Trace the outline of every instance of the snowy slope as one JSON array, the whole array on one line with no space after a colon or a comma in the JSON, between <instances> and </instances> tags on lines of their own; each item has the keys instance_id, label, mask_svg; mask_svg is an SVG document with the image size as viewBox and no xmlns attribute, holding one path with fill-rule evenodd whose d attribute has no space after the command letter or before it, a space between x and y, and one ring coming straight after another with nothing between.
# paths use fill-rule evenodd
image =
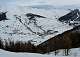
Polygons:
<instances>
[{"instance_id":1,"label":"snowy slope","mask_svg":"<svg viewBox=\"0 0 80 57\"><path fill-rule=\"evenodd\" d=\"M53 37L64 32L73 28L73 27L68 25L68 24L63 23L57 20L56 18L58 18L70 12L70 11L64 9L65 6L63 7L58 7L60 8L56 7L59 9L54 8L53 5L57 5L55 6L59 5L57 6L65 5L67 6L68 4L70 5L75 3L77 4L80 3L79 0L77 0L77 3L76 0L74 0L74 2L72 3L72 0L68 1L69 0L64 1L66 0L57 1L59 0L52 1L54 0L34 0L36 1L30 0L0 0L0 11L3 12L8 11L7 14L7 18L10 20L0 21L0 38L4 40L6 39L7 40L12 39L10 40L19 41L32 41L30 42L36 45L37 45L51 38L52 37ZM0 57L23 57L21 56L26 57L55 57L54 54L54 52L51 52L51 54L47 54L43 55L39 54L27 53L15 53L2 50L0 50ZM47 18L36 18L37 22L38 27L39 26L41 26L42 29L46 31L51 30L50 32L54 34L46 34L39 28L35 26L33 22L29 24L28 25L29 18L24 15L28 13L31 13L40 15L45 17ZM79 51L80 49L78 48L76 49L72 49L71 54L71 56L67 56L68 57L79 57L80 55L80 51ZM15 15L20 18L21 18L22 22L26 24L26 26L30 27L32 31L37 32L44 34L43 36L40 36L37 34L32 33L29 29L22 24L18 19L16 19ZM66 57L66 56L62 56L63 54L63 50L60 50L60 52L57 57ZM75 7L73 5L72 5L71 7L72 10L72 7L73 6L73 8L78 8L78 7L75 6ZM56 33L53 33L54 32Z\"/></svg>"},{"instance_id":2,"label":"snowy slope","mask_svg":"<svg viewBox=\"0 0 80 57\"><path fill-rule=\"evenodd\" d=\"M33 42L36 46L37 45L49 39L50 38L62 33L65 31L72 29L74 27L72 27L67 24L59 22L56 18L57 17L63 16L65 14L69 12L70 11L62 10L57 10L59 9L56 10L54 9L50 11L42 9L35 9L30 7L20 6L14 6L13 8L11 7L7 8L8 14L7 12L7 17L9 20L4 21L0 21L0 38L5 39L9 39L9 38L16 41L16 40L21 41L32 41L32 44ZM27 27L26 27L21 23L20 22L14 15L18 16L19 18L19 15L23 23L26 23L27 26L31 28L32 31L37 32L44 34L44 32L39 28L35 26L33 22L29 24L28 23L29 20L28 17L27 17L24 15L28 13L32 13L40 15L45 17L47 18L36 18L37 22L38 27L39 26L41 26L42 29L46 31L52 30L50 31L54 34L47 34L43 36L40 36L31 32L30 29L29 31ZM58 32L55 32L56 31Z\"/></svg>"},{"instance_id":3,"label":"snowy slope","mask_svg":"<svg viewBox=\"0 0 80 57\"><path fill-rule=\"evenodd\" d=\"M70 11L62 10L55 9L51 10L37 9L35 9L30 7L22 6L16 6L12 7L8 7L7 9L8 13L7 11L7 18L10 20L0 21L0 38L4 39L2 40L7 39L11 39L17 41L17 40L20 41L30 41L36 45L37 45L51 38L52 37L53 37L64 32L65 31L72 29L73 27L68 25L68 24L63 23L59 22L56 18L60 18L59 17L64 15ZM40 27L44 30L42 30L39 28L35 26L33 22L29 24L28 25L29 20L27 16L24 14L28 14L26 13L31 13L40 15L45 17L47 18L36 18L37 22L37 25L40 26L42 26ZM26 27L17 19L16 19L15 15L19 17L20 19L21 17L22 22L26 24L26 26L30 27L32 31L36 32L37 34L37 32L45 35L41 36L38 35L33 33ZM51 34L46 34L42 31L45 30L46 32L50 30L52 31L49 31L53 33ZM2 12L6 10L1 10Z\"/></svg>"}]
</instances>

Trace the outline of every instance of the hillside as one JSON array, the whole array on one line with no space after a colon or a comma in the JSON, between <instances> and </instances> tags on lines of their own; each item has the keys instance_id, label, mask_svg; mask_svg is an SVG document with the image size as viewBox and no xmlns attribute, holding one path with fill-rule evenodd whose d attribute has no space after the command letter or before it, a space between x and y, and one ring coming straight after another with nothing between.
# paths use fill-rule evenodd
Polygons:
<instances>
[{"instance_id":1,"label":"hillside","mask_svg":"<svg viewBox=\"0 0 80 57\"><path fill-rule=\"evenodd\" d=\"M1 57L4 56L10 57L14 55L15 57L18 56L23 56L24 54L24 57L28 56L31 57L33 55L34 57L38 56L50 57L48 56L53 57L51 56L56 57L53 55L58 55L58 57L63 55L63 57L70 55L71 56L79 56L80 52L79 48L80 46L80 17L80 13L79 4L75 4L75 6L74 6L70 4L78 3L78 1L76 2L71 3L72 2L72 0L68 1L67 0L65 1L60 1L56 0L57 1L47 0L34 0L36 1L28 0L19 0L21 1L15 0L3 0L1 1L0 2L0 55ZM66 3L61 3L63 2L65 2ZM67 3L69 4L67 5L66 5ZM69 3L67 2L71 2Z\"/></svg>"},{"instance_id":2,"label":"hillside","mask_svg":"<svg viewBox=\"0 0 80 57\"><path fill-rule=\"evenodd\" d=\"M57 20L55 16L60 16L63 14L60 14L61 11L59 10L53 10L53 13L51 13L51 11L42 10L38 9L29 8L25 7L27 8L23 7L24 8L20 7L18 8L16 7L12 12L9 8L9 10L6 14L7 17L5 17L9 19L10 20L0 21L0 35L1 39L4 39L2 40L7 39L11 39L17 41L17 40L20 41L18 40L23 41L30 41L36 45L37 45L43 42L56 35L63 33L65 31L69 30L73 28L74 27L70 26L69 25L64 23L64 24L61 22ZM66 11L62 10L64 16L64 14L67 14L65 13L69 11ZM30 13L34 15L33 17L32 15L28 16L25 15L27 14L28 15ZM60 11L59 14L57 11ZM37 16L35 16L35 13L37 15ZM41 17L36 17L38 16L40 16ZM2 12L4 12L3 10ZM24 11L21 11L22 10ZM54 14L55 13L57 14ZM43 18L44 17L46 18Z\"/></svg>"}]
</instances>

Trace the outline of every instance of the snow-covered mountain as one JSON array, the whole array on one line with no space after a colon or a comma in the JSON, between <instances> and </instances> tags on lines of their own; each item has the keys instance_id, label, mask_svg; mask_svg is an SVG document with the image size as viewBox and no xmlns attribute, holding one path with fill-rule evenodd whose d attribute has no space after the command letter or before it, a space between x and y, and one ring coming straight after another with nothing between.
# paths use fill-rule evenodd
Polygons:
<instances>
[{"instance_id":1,"label":"snow-covered mountain","mask_svg":"<svg viewBox=\"0 0 80 57\"><path fill-rule=\"evenodd\" d=\"M24 42L24 41L28 42L29 40L32 44L37 45L38 45L57 35L61 34L66 31L69 30L73 29L74 26L76 26L80 25L80 13L79 9L72 10L72 9L76 8L80 8L79 5L80 3L79 0L68 0L70 1L66 0L59 0L61 1L57 0L53 1L54 0L34 0L36 1L30 0L0 0L0 39L4 40L3 41L3 42L10 40L12 40L16 42L16 41L20 41ZM0 50L0 56L6 56L8 57L7 53L8 55L9 53L9 57L13 56L13 55L17 56L21 55L21 56L25 55L24 56L26 55L21 53L20 54L14 53L4 52L6 51ZM72 53L75 57L77 52L78 53L78 57L79 57L79 53L80 53L79 49L74 49L73 48ZM45 56L43 55L39 55L35 54L27 53L27 57L29 54L29 57L33 56L34 54L34 57L37 56ZM46 54L45 57L49 57L50 55L47 56ZM76 3L75 5L71 5L75 3ZM63 5L65 6L60 6ZM71 10L67 10L70 9L71 9ZM76 5L77 3L78 5Z\"/></svg>"},{"instance_id":2,"label":"snow-covered mountain","mask_svg":"<svg viewBox=\"0 0 80 57\"><path fill-rule=\"evenodd\" d=\"M59 20L55 18L59 18L59 17L64 15L70 11L62 10L56 10L54 9L51 11L46 10L42 9L35 9L30 7L18 6L13 8L12 7L7 9L7 11L6 15L9 20L1 21L0 22L0 38L5 39L9 39L9 38L13 40L24 41L30 41L36 45L37 45L49 39L50 38L55 36L56 35L63 33L65 31L72 29L73 27L68 25L68 24L60 22L61 21L57 21ZM1 12L5 12L5 10L1 10Z\"/></svg>"}]
</instances>

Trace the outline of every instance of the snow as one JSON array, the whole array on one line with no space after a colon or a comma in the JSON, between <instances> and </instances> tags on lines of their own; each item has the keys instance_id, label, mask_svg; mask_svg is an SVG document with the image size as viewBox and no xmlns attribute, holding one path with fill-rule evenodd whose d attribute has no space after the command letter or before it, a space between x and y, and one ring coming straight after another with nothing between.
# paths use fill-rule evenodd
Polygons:
<instances>
[{"instance_id":1,"label":"snow","mask_svg":"<svg viewBox=\"0 0 80 57\"><path fill-rule=\"evenodd\" d=\"M0 50L0 57L6 57L4 56L9 57L56 57L54 56L45 54L45 55L40 54L28 53L15 53L2 50ZM58 57L65 57L63 56L55 56Z\"/></svg>"},{"instance_id":2,"label":"snow","mask_svg":"<svg viewBox=\"0 0 80 57\"><path fill-rule=\"evenodd\" d=\"M78 57L80 56L80 48L75 48L70 50L70 55L66 56L64 56L64 50L57 50L60 52L55 56L54 53L55 52L48 53L50 54L43 54L45 55L42 54L30 53L25 52L27 53L16 53L3 50L0 49L0 57Z\"/></svg>"},{"instance_id":3,"label":"snow","mask_svg":"<svg viewBox=\"0 0 80 57\"><path fill-rule=\"evenodd\" d=\"M51 38L52 37L53 37L64 32L73 28L74 27L70 26L67 24L59 22L56 18L58 18L70 12L70 11L64 9L60 9L57 7L59 9L54 8L56 6L70 5L74 6L71 4L78 4L78 3L80 4L79 0L69 0L71 1L67 0L66 1L64 0L54 0L56 1L50 0L34 0L36 1L30 0L0 0L0 12L3 12L8 11L7 14L7 18L10 20L0 21L0 38L4 40L7 39L7 40L10 39L16 41L27 41L25 42L32 40L31 44L32 43L36 45L38 45L43 42ZM19 22L20 21L16 19L14 15L21 16L22 21L23 23L28 22L29 21L27 17L24 15L28 13L32 13L40 15L45 17L47 18L36 18L37 20L37 25L43 27L41 28L45 30L45 31L49 30L53 30L51 32L59 31L57 32L56 33L44 36L43 37L33 33L26 28L23 24ZM43 54L27 53L16 53L5 51L0 49L0 57L23 57L21 56L26 57L79 57L80 55L80 49L78 48L76 49L71 49L71 55L69 56L63 56L63 50L58 50L60 51L58 55L56 56L54 56L54 52L51 52L51 54L47 54L41 55ZM36 32L42 33L44 32L33 24L35 23L30 23L29 25L26 23L26 25L32 29L32 30ZM43 7L38 9L36 8L32 8L34 5L34 7L37 6L40 5L40 7ZM52 8L45 8L45 5L48 5L52 7Z\"/></svg>"},{"instance_id":4,"label":"snow","mask_svg":"<svg viewBox=\"0 0 80 57\"><path fill-rule=\"evenodd\" d=\"M10 39L16 41L32 41L33 44L38 45L43 42L51 38L52 37L53 37L64 32L73 28L74 27L67 25L69 24L65 24L60 22L55 18L58 18L68 13L70 11L66 10L54 9L52 10L38 9L25 6L19 6L21 5L15 6L15 5L11 7L9 6L5 9L6 8L1 8L4 9L0 11L4 12L2 11L8 11L7 14L7 18L10 20L0 21L0 38L4 39L2 40L6 39ZM40 15L45 17L47 18L36 18L37 21L37 25L42 27L42 29L46 30L44 31L52 30L52 32L59 31L56 33L52 34L44 36L44 37L34 34L27 29L24 25L20 23L18 19L16 19L14 15L21 16L21 19L23 23L27 23L25 24L29 27L35 32L43 33L43 31L34 25L34 23L27 24L29 20L28 19L28 18L24 15L28 13L31 13Z\"/></svg>"},{"instance_id":5,"label":"snow","mask_svg":"<svg viewBox=\"0 0 80 57\"><path fill-rule=\"evenodd\" d=\"M14 6L16 7L11 8L13 7L9 8L11 7L7 8L8 11L7 16L7 18L10 20L0 21L0 38L5 39L11 39L15 41L31 41L32 39L32 43L36 45L37 45L51 38L52 37L53 37L64 32L73 28L74 27L67 25L69 24L65 24L60 22L56 19L56 17L60 18L59 17L64 15L65 14L69 12L70 11L62 10L54 9L50 11L48 10L41 9L37 9L21 6ZM27 29L24 25L19 22L20 21L16 19L14 15L21 16L22 22L25 23L25 22L28 23L29 20L28 19L25 15L26 14L28 13L32 13L37 14L48 18L36 18L37 22L37 25L42 27L42 29L46 30L44 31L52 30L52 32L59 31L56 33L52 34L44 36L44 37L34 34ZM32 29L32 30L36 32L42 33L44 32L33 24L35 23L29 23L31 24L25 24Z\"/></svg>"},{"instance_id":6,"label":"snow","mask_svg":"<svg viewBox=\"0 0 80 57\"><path fill-rule=\"evenodd\" d=\"M69 50L69 55L68 56L73 57L79 57L80 55L80 48L73 48ZM58 52L57 56L64 56L64 49L60 50L58 50L59 54ZM50 55L54 55L54 52L51 52ZM67 56L66 56L66 57L67 57Z\"/></svg>"}]
</instances>

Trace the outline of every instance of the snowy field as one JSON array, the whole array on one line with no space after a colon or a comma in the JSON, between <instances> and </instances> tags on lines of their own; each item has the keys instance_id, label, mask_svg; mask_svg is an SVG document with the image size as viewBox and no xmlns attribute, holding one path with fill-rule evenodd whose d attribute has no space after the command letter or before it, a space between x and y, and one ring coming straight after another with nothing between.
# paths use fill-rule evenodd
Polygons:
<instances>
[{"instance_id":1,"label":"snowy field","mask_svg":"<svg viewBox=\"0 0 80 57\"><path fill-rule=\"evenodd\" d=\"M55 56L54 53L55 52L51 52L50 54L43 54L45 55L41 54L29 53L17 53L5 51L0 49L0 57L75 57L79 57L80 55L80 48L76 48L78 49L73 49L71 50L71 54L67 56L64 56L63 51L64 50L60 50L59 54L58 54Z\"/></svg>"}]
</instances>

